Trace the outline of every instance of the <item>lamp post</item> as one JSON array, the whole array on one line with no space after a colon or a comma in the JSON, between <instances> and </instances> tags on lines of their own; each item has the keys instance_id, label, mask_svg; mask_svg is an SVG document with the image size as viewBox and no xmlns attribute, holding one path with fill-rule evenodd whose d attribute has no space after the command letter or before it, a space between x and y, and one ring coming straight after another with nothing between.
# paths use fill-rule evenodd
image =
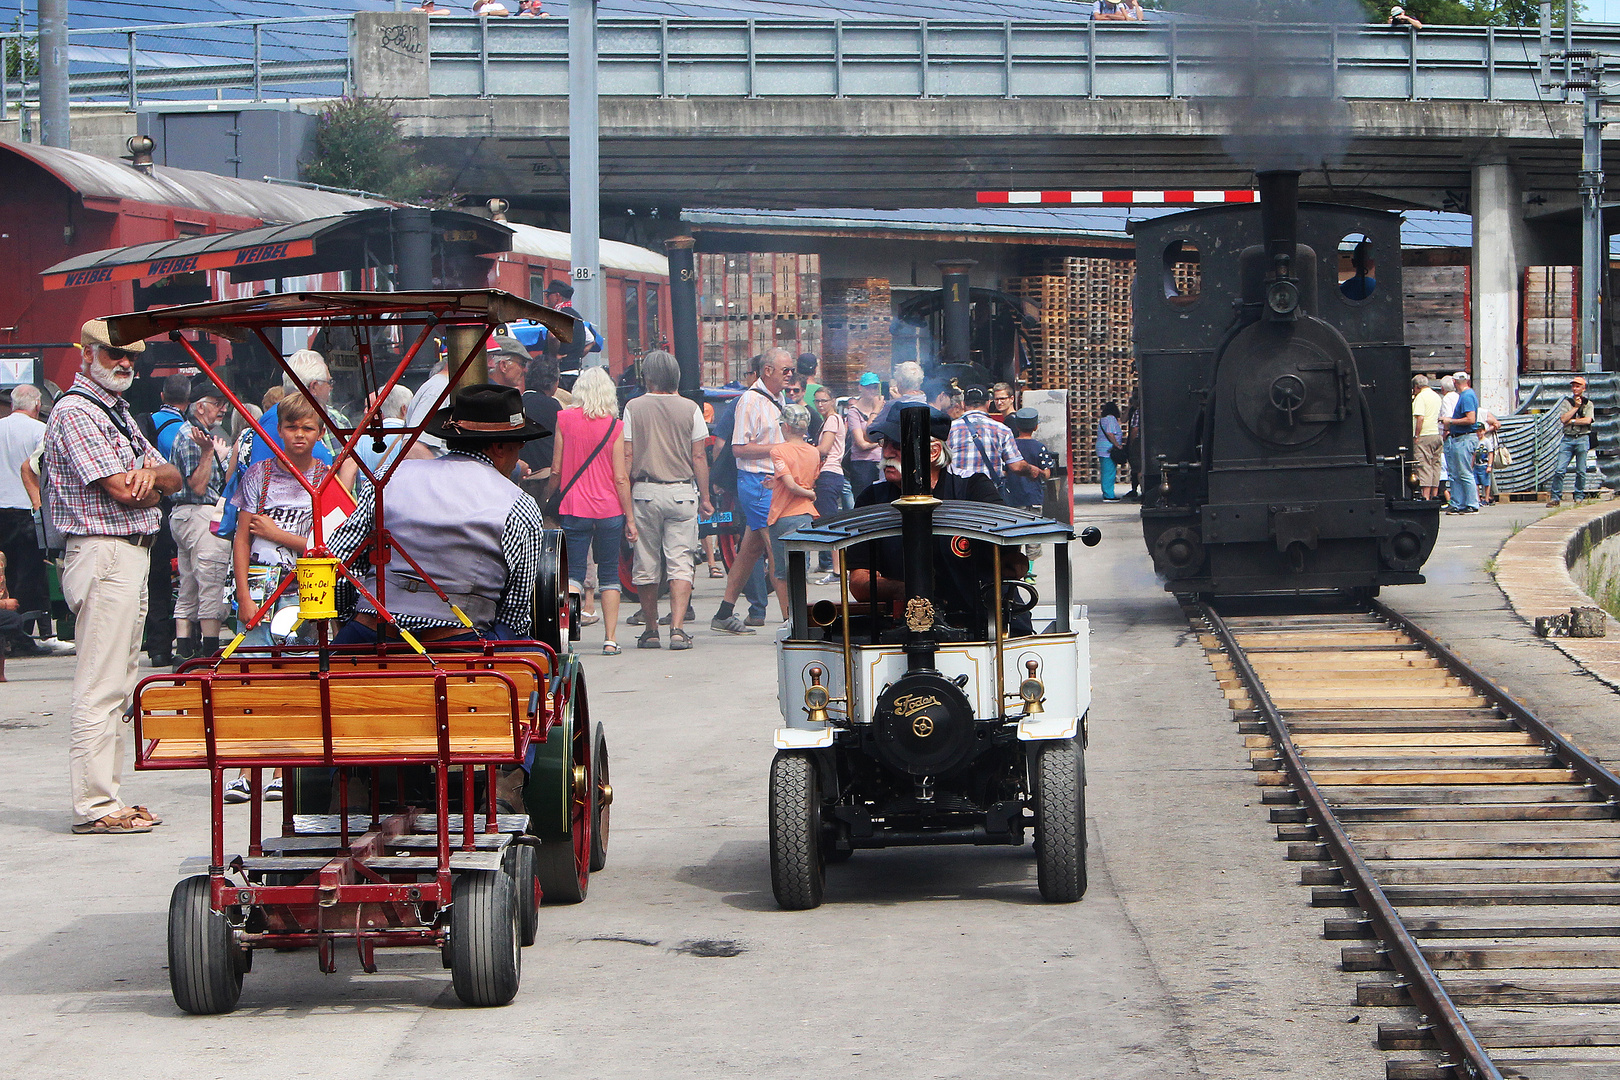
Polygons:
<instances>
[{"instance_id":1,"label":"lamp post","mask_svg":"<svg viewBox=\"0 0 1620 1080\"><path fill-rule=\"evenodd\" d=\"M605 324L600 267L600 179L598 113L596 0L569 0L569 166L570 254L575 307L579 314L600 326Z\"/></svg>"}]
</instances>

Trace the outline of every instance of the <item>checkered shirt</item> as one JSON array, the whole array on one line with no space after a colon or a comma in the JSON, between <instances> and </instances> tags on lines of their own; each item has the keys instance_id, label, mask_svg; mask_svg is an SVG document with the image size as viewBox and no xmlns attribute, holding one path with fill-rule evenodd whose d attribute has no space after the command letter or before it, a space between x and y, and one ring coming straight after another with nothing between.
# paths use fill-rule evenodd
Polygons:
<instances>
[{"instance_id":1,"label":"checkered shirt","mask_svg":"<svg viewBox=\"0 0 1620 1080\"><path fill-rule=\"evenodd\" d=\"M225 470L213 448L204 448L198 444L192 434L195 425L188 421L177 435L170 456L170 463L175 465L181 474L182 485L178 492L170 498L174 505L214 505L220 497L225 480ZM209 454L213 461L209 483L202 496L197 494L191 489L190 478L200 464L204 453Z\"/></svg>"},{"instance_id":2,"label":"checkered shirt","mask_svg":"<svg viewBox=\"0 0 1620 1080\"><path fill-rule=\"evenodd\" d=\"M951 457L950 471L956 475L967 477L979 472L998 480L1005 473L1007 465L1024 461L1016 445L1016 440L1009 428L993 419L983 412L975 410L966 413L952 424L948 440Z\"/></svg>"},{"instance_id":3,"label":"checkered shirt","mask_svg":"<svg viewBox=\"0 0 1620 1080\"><path fill-rule=\"evenodd\" d=\"M69 390L86 392L116 412L130 433L127 439L100 407L72 393L63 394L52 409L44 437L44 465L51 488L53 523L66 536L127 536L156 534L162 522L162 512L157 506L137 509L121 505L108 494L97 481L143 467L158 467L164 463L141 434L127 403L79 372Z\"/></svg>"},{"instance_id":4,"label":"checkered shirt","mask_svg":"<svg viewBox=\"0 0 1620 1080\"><path fill-rule=\"evenodd\" d=\"M514 502L505 519L501 544L508 571L505 591L498 602L496 620L510 629L517 639L528 639L533 632L534 595L539 568L543 525L540 507L530 495L523 494ZM357 508L328 539L327 546L335 557L347 561L372 538L376 517L375 488L362 476L357 494ZM353 616L359 595L347 579L340 576L336 595L338 609L345 619ZM410 630L462 625L456 620L397 614L398 625ZM450 456L464 456L494 468L493 462L482 453L454 450ZM353 564L357 572L369 568L368 556L363 556Z\"/></svg>"}]
</instances>

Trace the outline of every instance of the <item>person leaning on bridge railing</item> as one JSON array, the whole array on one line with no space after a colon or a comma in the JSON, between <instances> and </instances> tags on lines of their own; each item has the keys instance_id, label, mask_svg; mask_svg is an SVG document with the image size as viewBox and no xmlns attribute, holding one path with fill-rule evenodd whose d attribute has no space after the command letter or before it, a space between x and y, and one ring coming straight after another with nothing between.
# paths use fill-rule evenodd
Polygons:
<instances>
[{"instance_id":1,"label":"person leaning on bridge railing","mask_svg":"<svg viewBox=\"0 0 1620 1080\"><path fill-rule=\"evenodd\" d=\"M1389 26L1399 28L1409 27L1414 30L1423 30L1423 25L1416 17L1409 14L1400 6L1393 6L1390 11Z\"/></svg>"},{"instance_id":2,"label":"person leaning on bridge railing","mask_svg":"<svg viewBox=\"0 0 1620 1080\"><path fill-rule=\"evenodd\" d=\"M1140 0L1095 0L1092 6L1092 19L1104 21L1143 21L1145 16Z\"/></svg>"}]
</instances>

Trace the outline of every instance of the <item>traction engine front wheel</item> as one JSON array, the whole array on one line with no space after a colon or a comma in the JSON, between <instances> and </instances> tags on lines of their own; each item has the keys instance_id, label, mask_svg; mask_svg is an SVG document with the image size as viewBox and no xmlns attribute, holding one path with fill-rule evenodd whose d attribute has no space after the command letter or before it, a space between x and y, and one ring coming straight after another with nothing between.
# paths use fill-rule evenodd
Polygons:
<instances>
[{"instance_id":1,"label":"traction engine front wheel","mask_svg":"<svg viewBox=\"0 0 1620 1080\"><path fill-rule=\"evenodd\" d=\"M1036 754L1033 775L1038 888L1043 898L1053 903L1072 903L1081 899L1087 887L1083 751L1077 738L1043 743Z\"/></svg>"},{"instance_id":2,"label":"traction engine front wheel","mask_svg":"<svg viewBox=\"0 0 1620 1080\"><path fill-rule=\"evenodd\" d=\"M809 754L790 752L777 753L771 768L769 798L770 863L773 894L781 907L787 910L806 910L821 906L824 894L824 872L820 796L815 762Z\"/></svg>"}]
</instances>

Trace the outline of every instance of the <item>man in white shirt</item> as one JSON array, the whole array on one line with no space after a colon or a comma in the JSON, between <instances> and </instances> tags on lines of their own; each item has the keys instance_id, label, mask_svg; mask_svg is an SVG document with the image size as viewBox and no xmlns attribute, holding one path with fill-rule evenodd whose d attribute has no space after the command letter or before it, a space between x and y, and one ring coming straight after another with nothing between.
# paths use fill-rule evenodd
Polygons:
<instances>
[{"instance_id":1,"label":"man in white shirt","mask_svg":"<svg viewBox=\"0 0 1620 1080\"><path fill-rule=\"evenodd\" d=\"M1441 390L1441 404L1437 422L1442 437L1449 429L1447 422L1452 417L1459 395L1452 375L1445 375L1438 380ZM1438 493L1443 503L1448 500L1449 488L1449 467L1446 454L1442 451L1440 467Z\"/></svg>"},{"instance_id":2,"label":"man in white shirt","mask_svg":"<svg viewBox=\"0 0 1620 1080\"><path fill-rule=\"evenodd\" d=\"M783 404L781 393L788 371L795 368L796 360L786 349L774 348L765 353L758 382L745 391L737 402L732 447L737 469L738 505L746 520L746 532L730 571L723 601L710 624L713 630L736 634L754 633L734 611L734 605L755 565L769 551L768 524L772 491L770 481L774 469L770 456L771 447L783 441L780 422Z\"/></svg>"},{"instance_id":3,"label":"man in white shirt","mask_svg":"<svg viewBox=\"0 0 1620 1080\"><path fill-rule=\"evenodd\" d=\"M35 507L21 481L22 464L41 446L45 425L38 419L41 403L40 389L31 385L20 385L11 390L12 412L0 420L0 548L5 558L5 583L11 597L18 600L18 611L49 611L49 597L44 553L37 546L34 520ZM35 628L41 637L50 637L49 615L37 621Z\"/></svg>"},{"instance_id":4,"label":"man in white shirt","mask_svg":"<svg viewBox=\"0 0 1620 1080\"><path fill-rule=\"evenodd\" d=\"M1435 499L1437 494L1443 456L1442 435L1438 426L1443 402L1440 396L1430 387L1428 378L1420 374L1412 378L1413 449L1419 488L1423 499Z\"/></svg>"}]
</instances>

